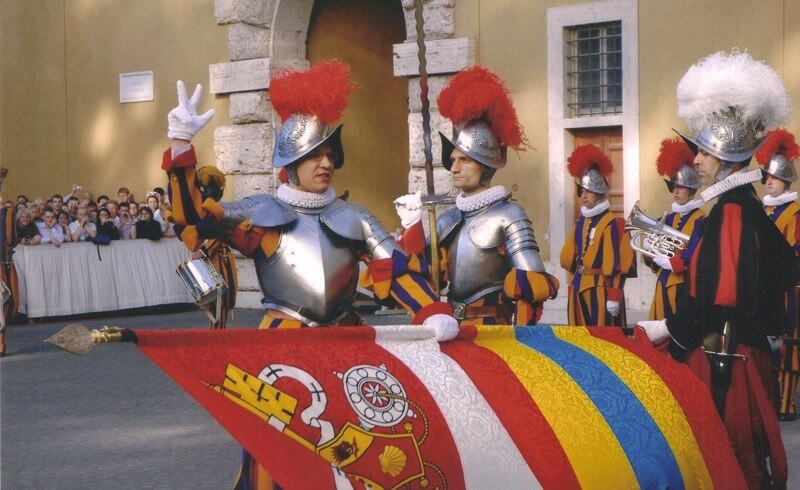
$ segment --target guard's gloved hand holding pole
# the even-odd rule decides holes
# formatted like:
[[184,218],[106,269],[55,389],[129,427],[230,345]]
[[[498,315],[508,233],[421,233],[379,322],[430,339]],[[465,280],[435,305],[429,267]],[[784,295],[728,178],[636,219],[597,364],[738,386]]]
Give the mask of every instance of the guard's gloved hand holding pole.
[[168,124],[168,138],[175,140],[191,141],[194,137],[213,117],[215,113],[215,109],[210,109],[202,115],[198,115],[197,111],[197,107],[201,97],[203,89],[202,85],[197,84],[192,97],[188,100],[185,85],[181,80],[177,81],[178,102],[178,106],[169,111],[167,118]]
[[442,314],[434,314],[423,321],[423,325],[433,327],[436,333],[436,339],[440,342],[451,340],[456,337],[459,332],[459,324],[457,320],[450,315]]
[[409,228],[421,220],[422,210],[422,204],[421,199],[422,191],[420,190],[412,194],[407,194],[399,197],[393,201],[395,206],[396,212],[401,221],[401,225],[405,229]]

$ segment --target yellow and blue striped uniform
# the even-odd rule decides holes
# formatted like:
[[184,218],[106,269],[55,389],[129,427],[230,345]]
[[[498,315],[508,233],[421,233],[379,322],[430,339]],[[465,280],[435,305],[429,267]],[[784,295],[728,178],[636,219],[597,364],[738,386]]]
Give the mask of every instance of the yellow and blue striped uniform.
[[[596,216],[590,217],[582,216],[575,221],[562,249],[560,258],[562,267],[570,273],[568,291],[568,321],[570,325],[597,326],[625,325],[624,281],[633,266],[634,255],[630,243],[630,238],[625,229],[624,220],[618,218],[610,211],[606,211]],[[606,301],[618,301],[620,305],[620,316],[613,319],[606,309]]]
[[[664,220],[665,224],[692,237],[686,249],[681,252],[680,256],[676,256],[671,260],[672,270],[663,269],[653,266],[657,276],[655,291],[648,318],[652,320],[660,320],[671,316],[676,310],[677,292],[678,286],[684,282],[684,272],[690,261],[702,230],[706,215],[701,209],[695,209],[687,213],[683,214],[673,212],[666,215]],[[651,264],[650,260],[646,259],[647,264]]]

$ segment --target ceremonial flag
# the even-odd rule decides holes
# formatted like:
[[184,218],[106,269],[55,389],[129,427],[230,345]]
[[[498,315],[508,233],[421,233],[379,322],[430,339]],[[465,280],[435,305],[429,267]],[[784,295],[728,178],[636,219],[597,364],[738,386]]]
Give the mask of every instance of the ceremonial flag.
[[215,417],[281,486],[321,488],[537,488],[744,488],[744,480],[707,388],[687,368],[655,350],[646,339],[627,339],[618,328],[549,327],[466,327],[455,341],[438,344],[431,329],[413,326],[251,330],[137,330],[138,346]]

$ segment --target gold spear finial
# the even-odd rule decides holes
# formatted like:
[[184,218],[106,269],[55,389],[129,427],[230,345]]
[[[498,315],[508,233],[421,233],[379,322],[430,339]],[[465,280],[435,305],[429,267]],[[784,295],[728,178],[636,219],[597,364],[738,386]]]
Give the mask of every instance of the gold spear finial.
[[122,328],[105,326],[98,330],[94,329],[90,331],[87,327],[79,324],[70,324],[45,341],[76,355],[84,355],[91,351],[92,347],[97,344],[114,342],[135,341],[135,335],[129,330]]

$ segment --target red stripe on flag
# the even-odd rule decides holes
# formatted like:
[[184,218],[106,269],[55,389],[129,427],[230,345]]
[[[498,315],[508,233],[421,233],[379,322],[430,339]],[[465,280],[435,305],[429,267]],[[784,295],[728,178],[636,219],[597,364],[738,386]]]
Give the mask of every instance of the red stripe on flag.
[[[553,430],[527,391],[504,361],[494,353],[480,346],[466,342],[447,342],[440,344],[441,351],[456,361],[468,375],[499,418],[539,482],[546,488],[580,488],[576,475]],[[474,326],[463,327],[458,339],[467,341],[475,338],[477,331]]]
[[168,332],[137,330],[138,347],[157,365],[192,396],[202,406],[244,447],[267,469],[275,481],[288,488],[329,488],[334,486],[333,474],[330,464],[299,443],[289,438],[253,414],[239,407],[231,408],[232,403],[211,388],[199,378],[193,368],[184,364],[185,359],[175,352],[177,345],[192,331]]
[[680,405],[692,429],[715,488],[746,488],[744,477],[736,461],[732,446],[721,435],[726,434],[722,421],[718,416],[707,386],[697,377],[687,365],[676,362],[664,354],[654,349],[645,336],[637,330],[637,340],[626,338],[620,329],[609,327],[587,328],[592,336],[611,342],[631,352],[646,362],[664,382]]

